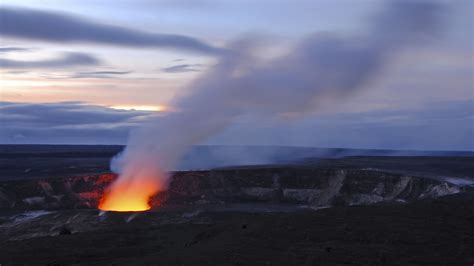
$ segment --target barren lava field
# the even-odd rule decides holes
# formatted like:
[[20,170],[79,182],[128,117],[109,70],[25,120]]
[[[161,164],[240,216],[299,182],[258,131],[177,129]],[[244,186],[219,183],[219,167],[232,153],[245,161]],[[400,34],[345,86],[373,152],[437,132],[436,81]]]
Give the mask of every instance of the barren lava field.
[[100,213],[95,206],[102,190],[114,177],[108,174],[108,161],[118,148],[113,146],[90,151],[95,148],[77,146],[73,152],[57,151],[34,147],[18,149],[2,148],[0,170],[0,265],[382,265],[472,265],[474,261],[474,226],[473,157],[469,153],[458,156],[368,156],[317,158],[308,158],[276,165],[226,167],[212,170],[176,172],[169,191],[157,196],[152,211],[140,213]]

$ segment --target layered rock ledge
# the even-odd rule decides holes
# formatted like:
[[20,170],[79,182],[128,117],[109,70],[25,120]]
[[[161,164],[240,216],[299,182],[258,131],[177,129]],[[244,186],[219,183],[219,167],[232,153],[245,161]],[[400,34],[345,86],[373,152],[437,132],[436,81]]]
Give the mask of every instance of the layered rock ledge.
[[[182,171],[173,173],[168,190],[161,192],[151,200],[152,206],[156,207],[163,204],[220,204],[241,202],[278,203],[289,203],[317,207],[373,204],[378,203],[402,203],[415,201],[419,199],[432,198],[465,191],[472,190],[472,186],[431,178],[389,173],[377,170],[343,169],[324,169],[289,167],[261,167],[259,168],[225,169],[201,171]],[[104,192],[112,181],[117,177],[113,174],[102,174],[73,177],[7,181],[0,183],[0,209],[28,210],[33,209],[63,209],[96,208]]]

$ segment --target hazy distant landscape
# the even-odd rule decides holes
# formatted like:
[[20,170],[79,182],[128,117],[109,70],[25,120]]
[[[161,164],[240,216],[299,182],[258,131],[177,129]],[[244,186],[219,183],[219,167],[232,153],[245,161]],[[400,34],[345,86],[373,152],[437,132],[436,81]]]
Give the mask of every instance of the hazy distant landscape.
[[[462,151],[403,151],[355,149],[308,148],[300,147],[256,146],[196,146],[184,157],[177,170],[194,170],[255,165],[295,165],[317,167],[360,168],[371,168],[416,174],[427,174],[458,177],[472,177],[474,170],[474,152]],[[123,150],[124,146],[116,145],[0,145],[0,179],[5,180],[28,178],[60,177],[87,174],[94,174],[110,172],[110,162],[113,157]]]

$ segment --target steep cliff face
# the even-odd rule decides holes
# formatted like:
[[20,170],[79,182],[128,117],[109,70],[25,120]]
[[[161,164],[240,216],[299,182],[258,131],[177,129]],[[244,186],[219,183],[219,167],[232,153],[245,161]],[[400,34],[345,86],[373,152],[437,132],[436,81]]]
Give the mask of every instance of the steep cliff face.
[[222,201],[226,202],[255,201],[267,201],[305,204],[314,206],[347,205],[353,205],[370,204],[380,202],[406,202],[424,198],[437,197],[449,194],[457,193],[466,188],[446,182],[425,178],[399,175],[367,170],[312,169],[284,168],[274,168],[270,169],[249,169],[203,172],[180,172],[175,174],[168,193],[168,202],[205,202]]
[[[163,204],[213,204],[231,202],[257,202],[290,203],[319,207],[335,205],[360,205],[384,202],[399,203],[412,201],[425,198],[432,198],[468,190],[468,186],[457,185],[453,183],[426,178],[387,173],[378,171],[362,170],[319,169],[284,167],[280,168],[265,168],[174,172],[168,191],[162,192],[152,199],[152,205],[157,206]],[[105,189],[117,177],[111,173],[101,175],[33,180],[11,181],[0,183],[0,209],[51,209],[96,208]]]
[[0,209],[55,209],[64,208],[68,209],[83,208],[96,208],[101,197],[107,187],[117,176],[113,174],[102,174],[100,175],[85,176],[61,178],[54,178],[29,180],[9,181],[0,183]]

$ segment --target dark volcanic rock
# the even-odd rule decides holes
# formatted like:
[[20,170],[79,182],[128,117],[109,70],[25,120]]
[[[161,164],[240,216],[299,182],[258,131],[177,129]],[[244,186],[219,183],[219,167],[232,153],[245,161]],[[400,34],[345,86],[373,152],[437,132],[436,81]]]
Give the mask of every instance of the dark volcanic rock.
[[60,229],[59,234],[60,235],[71,235],[72,233],[70,229],[66,226],[64,226]]
[[[108,213],[100,217],[97,210],[74,210],[56,211],[30,220],[0,224],[0,258],[2,265],[49,265],[53,262],[62,265],[262,265],[472,265],[474,261],[474,229],[473,224],[474,206],[472,193],[459,193],[432,199],[426,199],[402,205],[342,206],[315,211],[246,213],[242,212],[203,212],[199,215],[184,218],[182,212],[157,210],[144,213],[129,222],[126,218],[130,213]],[[57,236],[58,228],[64,224],[74,229],[73,235]]]
[[[169,204],[206,204],[230,202],[276,202],[300,204],[318,207],[337,205],[361,205],[385,202],[409,202],[425,198],[433,198],[468,190],[470,186],[461,186],[450,182],[423,177],[409,176],[372,170],[328,169],[287,167],[225,169],[205,171],[184,171],[174,173],[168,191],[162,192],[152,199],[152,205]],[[102,195],[110,183],[117,177],[113,173],[97,175],[74,177],[8,181],[0,183],[0,209],[63,209],[96,208]]]
[[380,202],[404,202],[424,198],[436,197],[459,192],[466,189],[451,183],[427,178],[408,176],[377,171],[361,170],[317,169],[284,167],[286,168],[270,168],[227,170],[220,170],[196,172],[179,172],[174,175],[168,194],[168,201],[177,203],[195,201],[204,196],[205,198],[232,202],[251,201],[274,201],[322,206],[332,205],[336,202],[343,205],[353,205],[368,204]]
[[55,178],[28,180],[23,180],[7,181],[0,183],[0,209],[57,209],[96,208],[101,196],[107,187],[116,177],[114,174],[103,174],[99,175],[61,178]]

